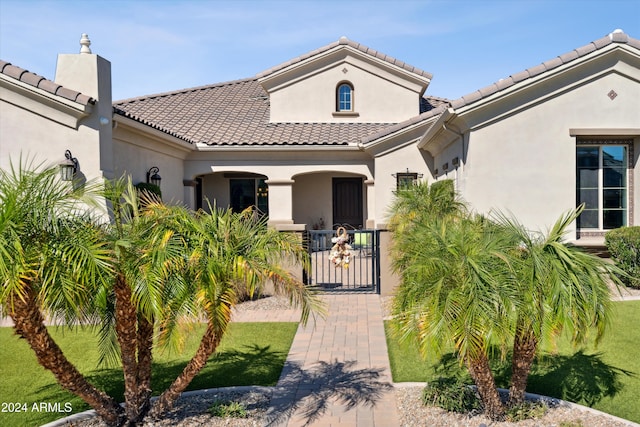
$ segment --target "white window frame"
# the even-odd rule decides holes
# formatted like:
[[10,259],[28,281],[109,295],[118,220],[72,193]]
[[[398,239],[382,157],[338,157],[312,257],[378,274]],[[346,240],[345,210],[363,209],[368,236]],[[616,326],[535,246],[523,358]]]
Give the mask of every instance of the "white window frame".
[[[353,84],[347,81],[343,81],[338,84],[336,88],[336,112],[354,112],[354,92],[355,92]],[[341,108],[342,101],[341,97],[341,93],[340,91],[343,86],[349,87],[349,103],[350,109]]]
[[[633,171],[631,167],[631,161],[633,142],[632,140],[612,139],[604,139],[592,140],[586,139],[577,141],[576,150],[580,147],[598,147],[598,153],[598,228],[590,228],[580,227],[578,230],[583,233],[592,233],[601,235],[610,230],[604,228],[604,174],[603,147],[624,147],[626,151],[625,180],[625,188],[624,186],[626,204],[624,222],[624,226],[632,225],[632,205],[633,201],[632,186],[632,177]],[[577,161],[577,155],[576,158],[576,173],[578,168]],[[576,203],[578,200],[578,194],[576,194]],[[576,192],[579,190],[576,184]]]

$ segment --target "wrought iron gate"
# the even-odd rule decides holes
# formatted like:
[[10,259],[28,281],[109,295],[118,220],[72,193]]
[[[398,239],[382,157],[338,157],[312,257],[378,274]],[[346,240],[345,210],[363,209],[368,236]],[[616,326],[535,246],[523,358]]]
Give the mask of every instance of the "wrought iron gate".
[[307,283],[316,286],[325,291],[354,291],[379,293],[380,270],[379,255],[379,230],[345,230],[346,242],[349,246],[346,252],[336,255],[340,248],[336,247],[337,232],[333,230],[312,230],[307,232],[305,241],[309,250],[311,261],[310,271],[306,276]]

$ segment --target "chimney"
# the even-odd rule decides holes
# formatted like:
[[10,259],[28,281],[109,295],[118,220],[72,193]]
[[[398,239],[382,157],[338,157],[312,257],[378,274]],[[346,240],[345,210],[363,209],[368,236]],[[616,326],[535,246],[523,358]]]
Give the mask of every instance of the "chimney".
[[98,131],[99,137],[100,167],[105,177],[110,178],[113,167],[112,131],[112,120],[113,116],[112,97],[111,62],[91,52],[91,42],[87,34],[82,34],[80,41],[80,52],[76,54],[59,54],[54,81],[59,84],[69,89],[77,91],[96,100],[91,116],[83,124]]

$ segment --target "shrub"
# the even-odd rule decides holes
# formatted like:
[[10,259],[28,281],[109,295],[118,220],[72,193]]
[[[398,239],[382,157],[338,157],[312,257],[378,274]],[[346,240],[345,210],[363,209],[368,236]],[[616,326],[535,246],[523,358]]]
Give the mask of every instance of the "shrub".
[[526,401],[521,404],[509,407],[506,412],[506,420],[512,422],[522,421],[528,419],[535,419],[544,416],[548,410],[548,406],[543,402],[536,402]]
[[612,230],[606,234],[605,241],[612,258],[618,267],[629,276],[621,279],[628,285],[635,288],[640,288],[640,226],[633,227],[624,227]]
[[232,402],[217,401],[209,408],[209,412],[215,417],[228,418],[246,418],[248,415],[245,407],[242,403],[238,402],[230,401]]
[[458,379],[446,378],[441,377],[427,384],[423,391],[422,399],[424,405],[431,406],[436,406],[451,412],[463,413],[467,413],[481,408],[480,400],[475,390],[469,387]]
[[583,427],[582,421],[580,420],[576,420],[578,421],[564,421],[560,422],[559,427]]
[[141,182],[135,185],[135,187],[141,192],[145,191],[157,196],[161,199],[162,197],[162,193],[160,187],[154,184]]

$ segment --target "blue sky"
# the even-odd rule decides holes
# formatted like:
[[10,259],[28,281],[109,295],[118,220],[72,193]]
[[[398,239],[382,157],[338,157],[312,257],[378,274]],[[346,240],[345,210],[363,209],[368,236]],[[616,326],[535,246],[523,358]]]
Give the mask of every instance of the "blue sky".
[[57,53],[78,53],[80,33],[89,33],[93,51],[112,62],[114,100],[151,94],[249,77],[292,58],[328,44],[344,36],[431,73],[435,76],[426,93],[454,99],[529,67],[533,66],[604,36],[619,27],[634,38],[640,38],[640,0],[517,0],[347,1],[248,1],[201,0],[197,1],[62,1],[0,0],[0,58],[53,80]]

